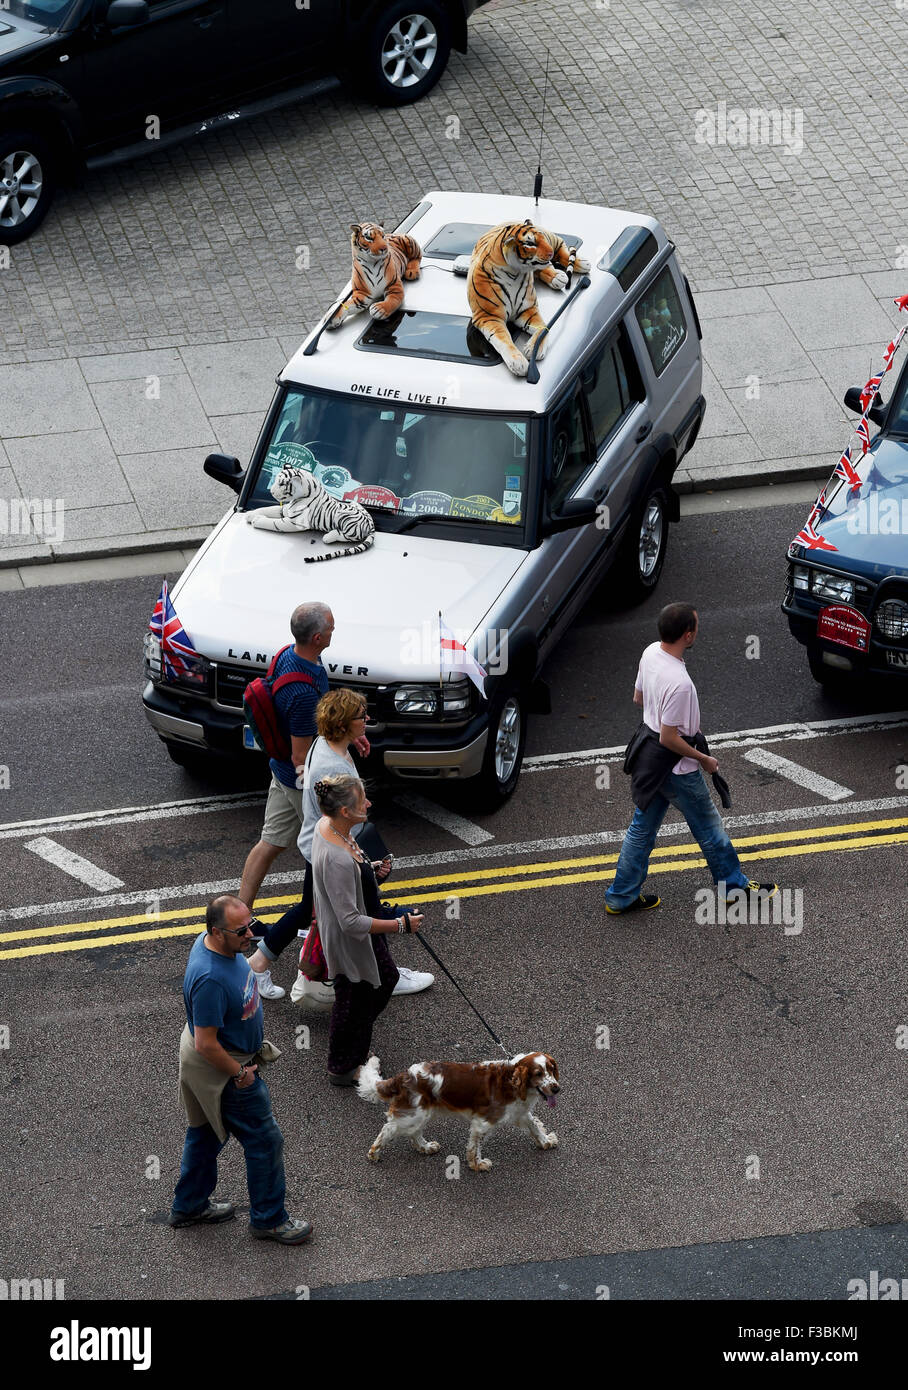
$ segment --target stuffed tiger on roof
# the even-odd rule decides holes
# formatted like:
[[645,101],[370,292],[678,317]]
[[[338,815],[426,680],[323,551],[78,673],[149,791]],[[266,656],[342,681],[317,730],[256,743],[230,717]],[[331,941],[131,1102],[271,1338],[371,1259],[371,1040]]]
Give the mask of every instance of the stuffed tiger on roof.
[[[535,274],[553,289],[565,289],[568,283],[567,270],[571,263],[571,249],[561,237],[537,227],[528,218],[523,224],[507,223],[493,228],[478,239],[473,250],[467,284],[467,293],[473,324],[496,350],[514,375],[526,376],[529,364],[527,356],[517,348],[508,329],[509,322],[532,336],[526,352],[530,354],[546,324],[538,310],[535,289]],[[589,273],[589,263],[577,256],[573,268],[579,274]],[[542,340],[536,360],[543,358],[546,343]]]
[[326,325],[328,329],[336,329],[350,316],[368,308],[371,317],[381,320],[391,317],[402,305],[404,296],[403,281],[416,280],[420,276],[421,247],[413,238],[403,235],[386,235],[377,223],[351,224],[352,262],[352,292],[341,304]]

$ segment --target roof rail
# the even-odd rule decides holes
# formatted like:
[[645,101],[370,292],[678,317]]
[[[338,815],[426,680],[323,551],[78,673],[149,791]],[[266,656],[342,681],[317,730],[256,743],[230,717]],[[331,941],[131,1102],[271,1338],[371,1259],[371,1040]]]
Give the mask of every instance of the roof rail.
[[543,339],[558,319],[569,307],[580,293],[591,285],[591,277],[585,273],[579,279],[573,290],[565,301],[559,308],[547,325],[536,337],[530,359],[526,379],[529,383],[534,384],[538,383],[540,375],[536,359],[539,347]]

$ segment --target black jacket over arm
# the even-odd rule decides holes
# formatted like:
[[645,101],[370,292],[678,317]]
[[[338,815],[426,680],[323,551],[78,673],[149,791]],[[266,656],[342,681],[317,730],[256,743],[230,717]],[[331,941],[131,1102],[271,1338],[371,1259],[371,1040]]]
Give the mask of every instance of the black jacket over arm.
[[[646,809],[681,755],[661,744],[659,735],[641,720],[626,749],[623,771],[631,776],[632,800],[641,811]],[[723,808],[729,809],[732,804],[728,784],[718,772],[711,776]],[[700,752],[709,755],[709,747],[705,737],[699,730],[694,736],[684,736],[686,741]]]

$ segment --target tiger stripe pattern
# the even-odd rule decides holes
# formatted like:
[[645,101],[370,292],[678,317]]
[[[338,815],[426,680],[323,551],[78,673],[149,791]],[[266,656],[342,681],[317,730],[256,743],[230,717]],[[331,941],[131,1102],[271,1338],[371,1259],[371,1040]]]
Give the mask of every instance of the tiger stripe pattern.
[[[507,223],[493,228],[478,239],[473,250],[467,282],[467,293],[473,324],[499,354],[515,376],[526,377],[531,352],[547,326],[538,309],[535,287],[536,276],[552,288],[563,291],[568,285],[567,271],[571,266],[571,249],[561,237],[538,227],[529,218],[523,224]],[[523,330],[531,337],[526,356],[516,345],[508,329],[509,323]],[[589,263],[576,255],[572,268],[578,274],[589,273]],[[539,343],[537,361],[544,356],[546,344],[543,338]]]
[[416,280],[420,276],[421,247],[411,236],[386,235],[378,223],[351,224],[352,264],[352,292],[341,304],[326,326],[336,330],[348,317],[368,309],[373,319],[384,320],[392,316],[402,305],[404,296],[403,281]]
[[290,465],[284,465],[277,474],[269,490],[278,502],[278,506],[259,509],[249,514],[247,522],[258,529],[280,532],[322,532],[325,545],[344,544],[345,549],[304,557],[306,564],[362,553],[373,545],[375,529],[373,520],[367,509],[357,502],[333,498],[312,472]]

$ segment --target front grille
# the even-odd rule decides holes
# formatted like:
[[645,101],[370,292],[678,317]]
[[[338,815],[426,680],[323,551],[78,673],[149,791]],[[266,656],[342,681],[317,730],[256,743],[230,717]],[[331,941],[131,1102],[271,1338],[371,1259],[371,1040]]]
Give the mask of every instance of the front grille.
[[329,680],[330,688],[335,689],[346,688],[361,696],[365,701],[370,721],[379,721],[379,687],[350,680],[342,677],[337,678]]
[[253,679],[264,674],[262,668],[252,667],[230,666],[218,663],[215,668],[215,699],[218,704],[238,709],[242,708],[244,690]]

